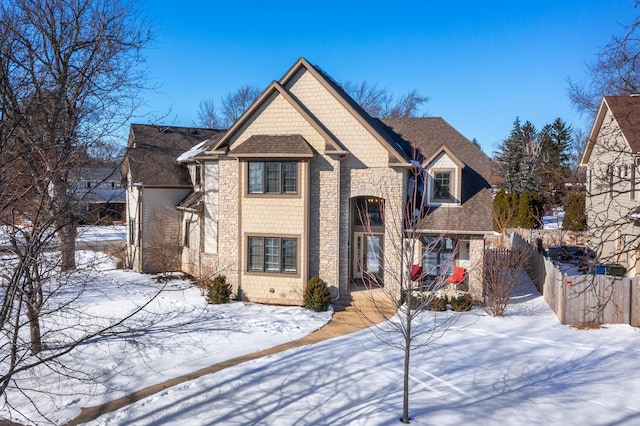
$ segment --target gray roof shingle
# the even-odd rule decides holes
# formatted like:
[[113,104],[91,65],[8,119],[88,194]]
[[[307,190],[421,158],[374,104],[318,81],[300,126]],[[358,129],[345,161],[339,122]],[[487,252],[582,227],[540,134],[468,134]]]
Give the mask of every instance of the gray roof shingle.
[[252,135],[247,140],[236,146],[231,150],[230,154],[237,157],[258,155],[273,156],[296,157],[310,157],[314,155],[314,151],[311,147],[301,135]]
[[122,173],[124,179],[127,175],[127,171],[131,172],[133,182],[140,182],[146,186],[174,187],[181,186],[191,186],[187,167],[183,164],[177,162],[177,158],[197,144],[205,140],[215,141],[225,132],[221,130],[183,127],[133,124],[130,128],[129,142],[126,150]]
[[418,161],[432,156],[444,145],[461,161],[465,164],[462,173],[462,197],[460,207],[433,207],[424,218],[421,228],[437,231],[446,230],[465,232],[491,232],[493,228],[492,217],[493,207],[492,194],[490,189],[491,167],[490,159],[483,152],[443,119],[439,117],[422,117],[418,118],[385,118],[380,120],[418,150],[415,155]]
[[605,100],[620,127],[620,128],[633,152],[640,152],[640,96],[606,96]]

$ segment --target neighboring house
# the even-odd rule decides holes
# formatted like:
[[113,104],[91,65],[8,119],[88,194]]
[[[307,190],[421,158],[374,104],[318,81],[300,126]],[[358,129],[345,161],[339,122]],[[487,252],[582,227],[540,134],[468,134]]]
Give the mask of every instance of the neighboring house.
[[140,272],[154,272],[179,269],[180,235],[180,212],[175,208],[193,189],[196,182],[192,180],[188,170],[176,161],[177,157],[200,142],[216,136],[220,131],[208,129],[131,124],[127,148],[121,170],[122,180],[126,187],[126,209],[125,216],[127,224],[128,257],[131,267]]
[[640,165],[640,96],[606,96],[602,101],[593,126],[580,164],[586,167],[587,211],[587,220],[590,240],[589,245],[597,252],[603,262],[623,264],[632,276],[638,275],[638,237],[640,229],[640,208],[638,189],[638,165]]
[[124,220],[125,200],[125,189],[120,184],[120,170],[116,167],[95,166],[97,167],[84,167],[77,171],[71,173],[72,191],[78,203],[76,210],[82,224],[91,224],[100,223],[106,221],[115,222]]
[[[376,119],[369,116],[323,71],[300,58],[279,81],[274,81],[230,129],[176,152],[171,163],[163,165],[190,174],[191,180],[183,176],[181,192],[170,198],[162,192],[164,210],[180,212],[180,221],[162,228],[181,244],[180,270],[199,276],[223,273],[243,300],[277,304],[301,305],[305,285],[310,278],[317,275],[330,285],[334,298],[350,292],[352,286],[373,277],[390,286],[398,276],[384,272],[402,270],[400,256],[393,253],[402,250],[404,214],[414,168],[419,168],[424,179],[417,184],[425,189],[423,203],[426,212],[418,229],[424,270],[429,275],[449,273],[455,264],[469,270],[468,284],[473,292],[482,295],[484,235],[492,233],[492,206],[489,158],[441,118]],[[143,176],[128,173],[128,204],[140,204],[139,187],[149,188]],[[146,236],[135,228],[148,228],[147,219],[131,227],[130,252],[139,251]],[[152,145],[172,146],[163,133],[155,132],[146,142]],[[167,187],[163,175],[157,175],[156,185]],[[148,264],[143,253],[133,267]],[[135,152],[130,137],[128,156]],[[139,214],[128,217],[139,222],[143,216]],[[141,127],[132,126],[132,136]],[[141,207],[128,207],[130,213]]]

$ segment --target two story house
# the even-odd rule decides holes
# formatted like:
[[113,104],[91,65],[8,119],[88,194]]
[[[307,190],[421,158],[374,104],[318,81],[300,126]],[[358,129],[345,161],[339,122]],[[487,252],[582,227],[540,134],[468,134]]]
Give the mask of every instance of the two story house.
[[[322,70],[301,57],[278,81],[273,81],[247,111],[227,130],[206,135],[174,157],[170,167],[184,174],[180,193],[160,204],[179,213],[179,222],[161,228],[180,244],[178,268],[194,275],[224,274],[233,285],[239,299],[272,304],[301,304],[305,283],[315,275],[328,283],[335,298],[350,292],[352,287],[373,280],[382,285],[394,286],[403,267],[400,254],[407,239],[406,215],[419,210],[420,222],[410,237],[417,241],[416,263],[420,263],[427,278],[445,275],[458,265],[470,271],[467,281],[471,291],[482,294],[482,258],[485,235],[492,232],[492,206],[489,158],[440,117],[379,119],[370,117],[345,91]],[[144,253],[156,250],[146,241],[144,229],[154,224],[140,214],[138,188],[149,188],[145,178],[131,171],[125,160],[128,197],[127,217],[132,221],[129,250],[136,259],[133,267],[149,271]],[[128,150],[133,153],[137,144],[133,125]],[[154,133],[159,145],[167,147],[160,132]],[[412,196],[414,188],[420,188],[418,201]]]
[[603,98],[595,120],[580,164],[586,168],[586,181],[587,196],[586,205],[589,236],[589,244],[599,255],[602,262],[623,264],[632,276],[638,275],[640,221],[640,195],[638,185],[640,158],[640,96],[607,96]]

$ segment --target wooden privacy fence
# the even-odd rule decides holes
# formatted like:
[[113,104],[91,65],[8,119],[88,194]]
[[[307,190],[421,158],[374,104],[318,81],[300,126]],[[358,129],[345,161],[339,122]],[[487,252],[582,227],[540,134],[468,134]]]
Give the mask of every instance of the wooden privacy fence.
[[632,278],[590,274],[580,275],[568,275],[552,262],[532,248],[531,267],[529,274],[546,301],[554,311],[561,323],[571,325],[629,324],[635,327],[640,327],[640,277]]

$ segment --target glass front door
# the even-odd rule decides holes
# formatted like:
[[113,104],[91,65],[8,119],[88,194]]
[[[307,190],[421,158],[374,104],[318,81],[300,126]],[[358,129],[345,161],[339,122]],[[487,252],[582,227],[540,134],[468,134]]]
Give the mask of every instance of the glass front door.
[[383,260],[382,242],[383,234],[369,234],[362,232],[355,232],[353,243],[353,272],[354,280],[368,283],[379,282],[382,275],[382,258]]

